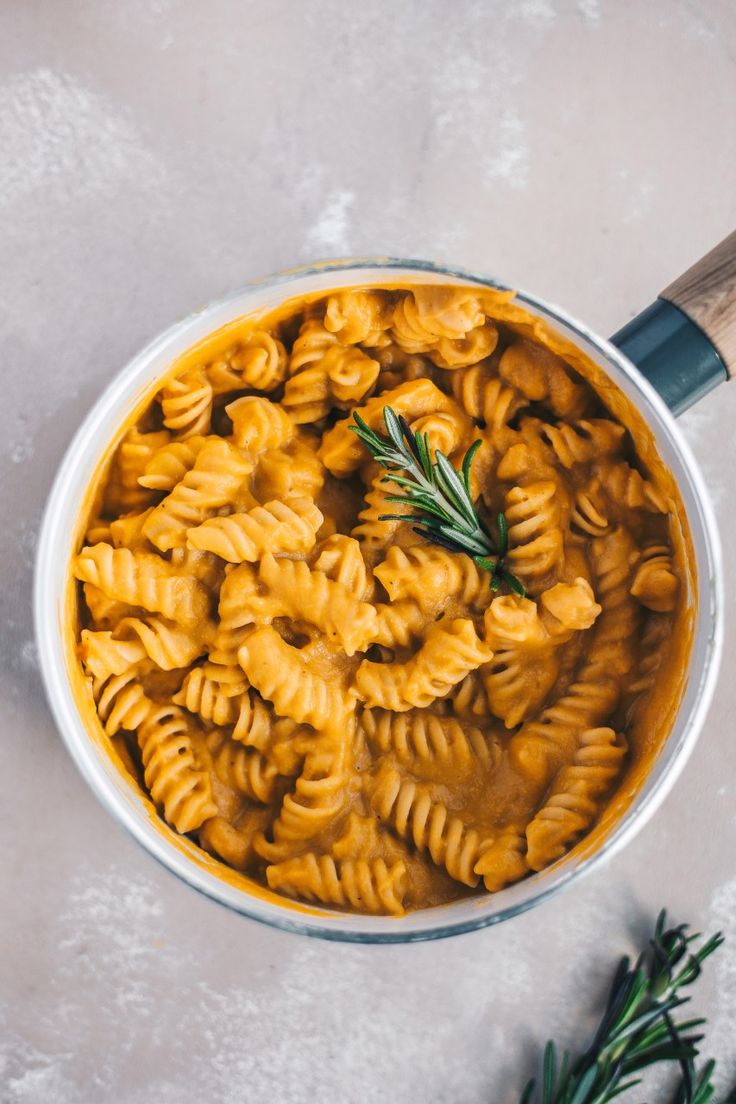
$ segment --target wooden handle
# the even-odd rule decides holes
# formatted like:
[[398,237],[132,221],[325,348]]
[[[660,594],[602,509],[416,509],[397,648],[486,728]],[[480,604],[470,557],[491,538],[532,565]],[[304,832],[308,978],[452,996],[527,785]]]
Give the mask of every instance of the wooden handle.
[[707,336],[719,354],[730,377],[736,376],[736,230],[660,293],[660,298],[671,302],[686,314]]

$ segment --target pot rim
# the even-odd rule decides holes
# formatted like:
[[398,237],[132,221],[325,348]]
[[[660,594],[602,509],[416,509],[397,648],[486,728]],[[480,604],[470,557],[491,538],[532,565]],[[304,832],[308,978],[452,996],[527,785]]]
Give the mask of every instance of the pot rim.
[[[101,803],[141,846],[173,874],[208,897],[245,916],[283,930],[331,940],[365,943],[397,943],[436,939],[480,929],[522,913],[552,897],[622,849],[652,816],[676,781],[699,736],[715,686],[723,643],[723,575],[720,543],[714,513],[698,466],[670,411],[648,381],[618,349],[561,308],[489,276],[421,260],[381,257],[329,260],[276,273],[228,293],[173,325],[146,345],[111,379],[71,440],[50,491],[39,536],[34,587],[34,619],[42,676],[52,713],[75,764]],[[116,413],[118,426],[123,418],[123,404],[151,391],[153,365],[166,354],[170,360],[177,354],[170,347],[215,315],[232,310],[231,319],[259,310],[257,303],[239,312],[235,306],[246,298],[282,288],[286,300],[290,284],[311,277],[354,274],[357,280],[368,268],[393,273],[437,276],[465,284],[514,292],[516,300],[535,314],[561,324],[578,345],[591,347],[619,387],[628,393],[659,441],[663,437],[683,471],[676,478],[684,499],[686,481],[692,502],[687,514],[693,534],[697,571],[698,605],[690,663],[700,642],[702,657],[700,670],[690,673],[693,699],[683,722],[684,697],[670,732],[638,793],[594,853],[575,859],[574,851],[559,863],[496,894],[471,899],[464,918],[453,919],[453,908],[462,902],[414,912],[400,918],[371,917],[261,898],[231,883],[192,860],[154,825],[140,795],[128,801],[105,765],[77,707],[67,671],[63,621],[64,589],[58,551],[64,547],[63,579],[68,577],[69,513],[79,517],[79,496],[69,494],[76,473],[92,451],[100,461],[112,438],[109,432],[100,440],[100,424]],[[678,726],[682,729],[672,751],[666,755]],[[148,372],[143,390],[134,384]],[[193,336],[184,343],[180,352],[197,341]]]

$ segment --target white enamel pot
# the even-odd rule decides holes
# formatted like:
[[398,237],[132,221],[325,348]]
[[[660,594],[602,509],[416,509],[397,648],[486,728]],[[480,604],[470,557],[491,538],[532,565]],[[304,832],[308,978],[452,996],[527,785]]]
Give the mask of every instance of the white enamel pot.
[[[342,287],[438,282],[462,286],[506,288],[502,282],[475,274],[416,261],[373,259],[337,261],[281,274],[247,286],[178,323],[147,346],[113,380],[88,415],[70,445],[51,490],[39,540],[35,592],[35,621],[41,667],[52,712],[72,758],[101,803],[154,858],[188,885],[240,914],[276,927],[322,938],[361,942],[405,942],[449,936],[498,923],[536,905],[565,888],[621,849],[654,813],[680,773],[699,734],[716,680],[722,633],[722,567],[716,526],[702,478],[667,403],[624,353],[557,308],[519,291],[517,301],[576,345],[614,380],[648,423],[660,455],[678,482],[693,541],[697,590],[693,640],[687,684],[671,730],[639,793],[592,854],[585,850],[494,895],[483,894],[396,918],[358,915],[293,903],[263,891],[251,891],[242,880],[221,877],[217,863],[152,816],[150,805],[120,769],[78,708],[72,679],[67,602],[74,537],[88,487],[122,425],[168,371],[174,359],[205,336],[241,315],[273,308],[286,299]],[[634,339],[656,361],[657,344],[644,324],[616,335],[620,345]],[[701,391],[708,371],[715,382],[718,367],[701,358],[700,375],[690,391]],[[683,387],[673,405],[682,405]]]

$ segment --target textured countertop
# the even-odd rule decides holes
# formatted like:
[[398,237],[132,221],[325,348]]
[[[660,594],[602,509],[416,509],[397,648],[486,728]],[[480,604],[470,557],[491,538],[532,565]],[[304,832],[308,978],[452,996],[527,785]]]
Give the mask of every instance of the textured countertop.
[[[515,1101],[547,1035],[578,1046],[592,1026],[615,957],[643,937],[661,904],[706,930],[722,925],[731,939],[698,986],[696,1005],[711,1021],[707,1050],[736,1078],[736,753],[732,623],[728,623],[725,666],[698,748],[663,808],[625,852],[551,903],[495,929],[435,944],[379,948],[331,945],[278,933],[229,914],[174,880],[117,828],[77,775],[47,711],[37,666],[30,607],[32,564],[42,507],[61,456],[84,413],[122,364],[152,336],[191,309],[254,277],[318,257],[383,252],[448,261],[496,274],[565,306],[605,335],[637,312],[664,284],[736,225],[736,13],[729,0],[590,0],[241,2],[234,0],[5,0],[0,13],[0,396],[0,730],[3,746],[0,942],[0,1101],[4,1104],[140,1104],[356,1102],[477,1104]],[[727,551],[736,538],[736,486],[733,475],[736,384],[714,393],[681,420],[713,494]],[[726,555],[728,616],[734,609],[734,568]]]

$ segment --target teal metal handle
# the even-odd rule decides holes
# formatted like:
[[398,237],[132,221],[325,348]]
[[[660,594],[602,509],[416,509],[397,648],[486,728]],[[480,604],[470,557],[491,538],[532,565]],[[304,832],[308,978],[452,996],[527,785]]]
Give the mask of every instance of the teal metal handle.
[[715,387],[728,379],[727,369],[719,353],[704,332],[681,310],[670,301],[659,298],[611,337],[611,342],[634,363],[659,393],[676,416],[681,413]]

